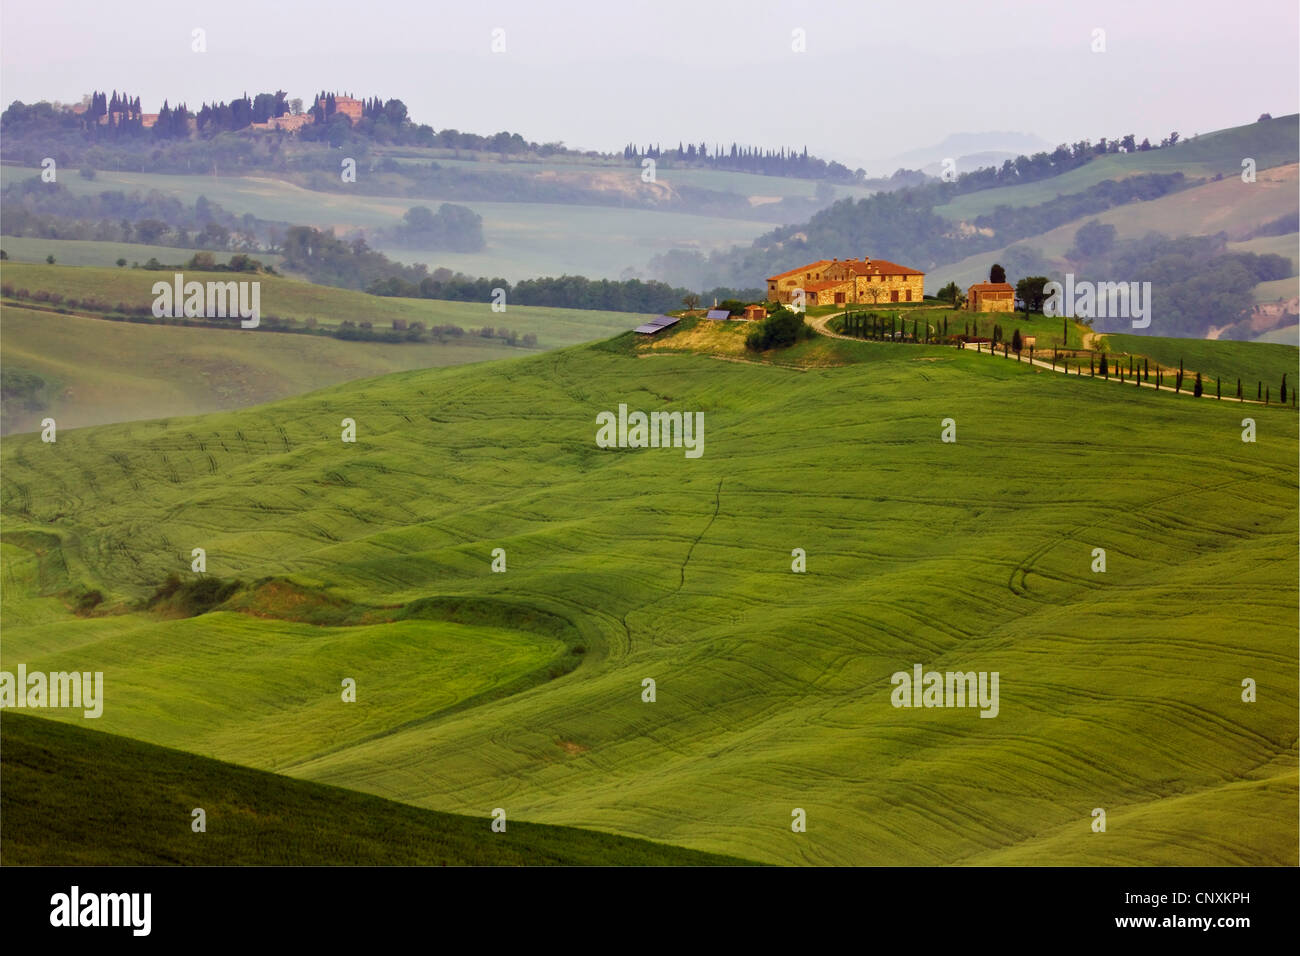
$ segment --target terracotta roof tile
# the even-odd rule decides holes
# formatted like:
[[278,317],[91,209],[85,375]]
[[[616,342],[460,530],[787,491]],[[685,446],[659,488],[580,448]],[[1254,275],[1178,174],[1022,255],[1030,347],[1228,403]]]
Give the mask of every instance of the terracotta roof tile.
[[872,259],[868,262],[851,260],[846,263],[853,272],[858,275],[924,275],[920,270],[906,267],[886,260]]
[[833,266],[844,265],[852,274],[867,276],[871,275],[894,276],[918,276],[925,275],[922,271],[885,260],[874,259],[863,261],[853,259],[841,260],[822,260],[768,277],[769,282]]
[[773,275],[768,277],[768,281],[777,280],[790,276],[803,273],[821,268],[831,264],[833,260],[820,260],[813,263]]

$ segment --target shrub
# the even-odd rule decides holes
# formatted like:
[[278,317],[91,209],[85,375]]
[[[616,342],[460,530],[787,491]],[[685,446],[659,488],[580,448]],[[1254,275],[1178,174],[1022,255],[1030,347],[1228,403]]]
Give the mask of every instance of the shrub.
[[198,616],[211,610],[223,603],[240,588],[240,581],[224,582],[218,578],[206,575],[198,576],[184,581],[174,571],[155,591],[146,602],[146,607],[155,610],[164,610],[186,617]]
[[78,597],[75,607],[75,613],[82,615],[87,614],[97,606],[103,602],[104,598],[103,594],[97,590],[92,590],[83,593]]
[[754,351],[763,351],[774,348],[783,348],[791,346],[798,340],[812,337],[814,331],[805,323],[802,315],[783,308],[773,313],[746,337],[745,344],[747,349]]

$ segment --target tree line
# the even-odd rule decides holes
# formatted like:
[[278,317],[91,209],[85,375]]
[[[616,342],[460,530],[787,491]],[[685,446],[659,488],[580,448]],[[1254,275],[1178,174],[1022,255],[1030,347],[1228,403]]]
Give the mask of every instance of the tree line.
[[[824,180],[835,183],[854,184],[866,179],[865,169],[851,170],[843,164],[809,155],[805,145],[801,151],[783,147],[777,149],[731,144],[728,150],[716,144],[711,151],[706,143],[684,145],[679,142],[678,148],[665,150],[659,145],[638,146],[629,142],[623,149],[623,158],[638,163],[645,159],[670,160],[682,165],[748,172],[765,175]],[[916,173],[923,180],[925,175]]]
[[[377,295],[488,303],[504,294],[505,304],[637,313],[665,313],[680,308],[683,301],[694,294],[690,290],[655,281],[594,279],[580,276],[543,277],[511,283],[502,278],[473,277],[441,268],[417,282],[393,276],[372,283],[365,291]],[[761,300],[763,292],[757,289],[738,290],[716,287],[707,293],[707,298]]]

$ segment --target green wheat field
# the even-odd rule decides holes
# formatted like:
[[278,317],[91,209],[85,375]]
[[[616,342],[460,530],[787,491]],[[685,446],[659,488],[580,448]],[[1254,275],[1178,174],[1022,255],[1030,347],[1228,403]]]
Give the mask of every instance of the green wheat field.
[[[0,455],[5,669],[103,671],[104,715],[93,721],[66,709],[5,716],[5,862],[44,862],[72,833],[33,836],[30,802],[52,779],[9,764],[45,747],[56,766],[77,767],[88,793],[121,778],[124,802],[150,773],[170,809],[124,813],[134,862],[250,861],[229,830],[205,850],[190,849],[189,807],[242,807],[238,833],[291,834],[275,862],[319,861],[341,844],[365,861],[389,838],[394,860],[473,862],[753,862],[777,864],[1295,865],[1297,861],[1297,420],[1294,409],[1188,399],[939,347],[821,340],[795,347],[781,365],[678,352],[648,355],[628,332],[605,341],[500,361],[396,372],[240,410],[91,427],[7,436]],[[1000,711],[892,708],[890,674],[924,668],[1000,673]],[[704,455],[690,460],[680,448],[597,448],[596,415],[618,409],[704,412]],[[506,810],[514,843],[489,850],[493,809]],[[104,862],[104,848],[60,852],[60,862]],[[355,828],[357,818],[393,822],[389,835]],[[278,832],[267,820],[307,814],[312,820]],[[206,550],[204,585],[191,569],[193,548]],[[209,836],[235,824],[220,811],[209,816]],[[356,421],[356,443],[341,441],[343,418]],[[1244,417],[1256,420],[1257,441],[1242,441]],[[806,573],[792,572],[793,549],[806,551]],[[957,441],[940,441],[943,420],[954,419]],[[1094,548],[1106,550],[1106,572],[1094,572]],[[1106,832],[1092,830],[1095,808],[1107,813]]]

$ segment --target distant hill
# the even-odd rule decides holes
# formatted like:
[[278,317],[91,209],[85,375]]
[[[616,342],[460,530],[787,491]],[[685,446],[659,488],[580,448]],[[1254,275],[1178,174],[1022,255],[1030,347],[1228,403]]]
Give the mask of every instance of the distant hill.
[[920,168],[927,172],[939,166],[946,158],[956,158],[959,172],[991,163],[976,163],[980,156],[995,155],[1007,158],[1052,149],[1055,144],[1034,133],[985,131],[952,133],[936,144],[899,153],[876,164],[881,168]]
[[[507,313],[493,313],[486,303],[382,297],[274,276],[260,276],[263,316],[279,316],[301,330],[310,322],[329,335],[312,335],[237,328],[190,328],[147,321],[154,281],[169,280],[172,273],[139,269],[5,263],[3,288],[27,292],[24,298],[6,297],[2,302],[4,383],[0,396],[0,434],[36,429],[47,414],[67,428],[144,418],[166,417],[245,407],[347,381],[401,370],[485,361],[596,339],[637,325],[638,314],[512,305]],[[419,341],[388,342],[343,339],[342,322],[368,322],[376,334],[407,336],[417,322],[426,328]],[[186,272],[189,279],[222,281],[236,276],[230,273]],[[120,313],[122,307],[146,312],[125,322],[97,316]],[[82,306],[87,299],[103,306],[107,312]],[[501,334],[515,334],[513,347]]]

